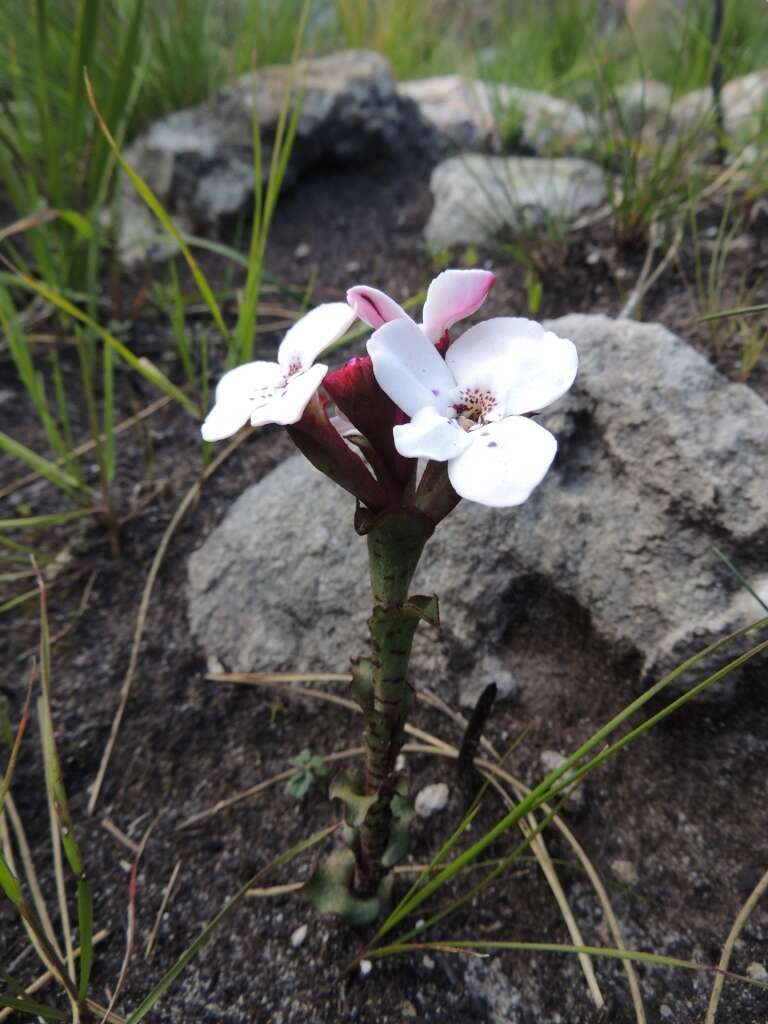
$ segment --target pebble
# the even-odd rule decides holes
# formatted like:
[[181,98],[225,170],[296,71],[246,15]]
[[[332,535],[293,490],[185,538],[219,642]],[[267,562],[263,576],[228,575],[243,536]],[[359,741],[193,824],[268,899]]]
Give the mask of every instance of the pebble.
[[219,659],[213,654],[209,654],[206,660],[206,670],[209,675],[216,675],[225,673],[225,667]]
[[296,247],[294,251],[294,258],[298,260],[304,260],[311,254],[311,246],[306,242],[301,242]]
[[449,791],[448,786],[444,783],[436,783],[425,786],[417,795],[415,801],[415,810],[418,815],[423,818],[428,818],[433,814],[442,810],[446,807],[449,796]]
[[295,929],[290,938],[290,943],[293,948],[297,948],[302,945],[307,935],[308,929],[307,924],[303,924]]
[[637,869],[634,863],[630,861],[621,859],[615,859],[610,865],[612,871],[619,879],[628,885],[632,885],[638,883],[638,874]]
[[397,756],[395,764],[395,771],[399,773],[405,771],[407,762],[405,757],[402,753]]
[[[549,774],[560,768],[567,758],[556,750],[547,749],[540,752],[540,762],[544,771]],[[583,787],[580,785],[568,795],[567,805],[571,810],[576,811],[583,809],[585,801]],[[568,772],[563,778],[563,780],[568,778]]]
[[361,960],[359,966],[360,973],[362,977],[367,977],[371,973],[373,965],[370,960]]
[[768,971],[762,963],[753,960],[746,968],[746,974],[754,980],[763,982],[768,981]]

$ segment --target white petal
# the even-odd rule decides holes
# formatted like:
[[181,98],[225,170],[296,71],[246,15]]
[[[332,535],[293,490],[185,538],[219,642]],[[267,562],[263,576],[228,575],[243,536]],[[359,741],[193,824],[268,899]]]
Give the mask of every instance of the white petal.
[[304,371],[296,373],[287,378],[284,388],[270,401],[260,408],[254,408],[251,415],[251,425],[256,426],[272,423],[288,425],[298,422],[301,418],[307,405],[319,387],[328,369],[327,365],[317,364]]
[[523,503],[544,477],[554,458],[557,448],[557,441],[551,433],[529,418],[514,416],[498,422],[478,427],[470,432],[471,446],[448,464],[449,479],[456,492],[464,498],[492,507],[507,507]]
[[222,440],[233,435],[249,420],[251,411],[251,402],[246,400],[238,402],[234,401],[217,402],[209,413],[201,427],[201,431],[203,439],[210,442]]
[[356,312],[345,302],[323,304],[316,307],[296,322],[286,333],[279,347],[277,356],[279,365],[287,372],[293,368],[308,369],[320,354],[347,331],[356,318]]
[[202,437],[208,441],[222,440],[232,435],[248,421],[255,403],[271,399],[275,392],[275,388],[280,386],[284,378],[283,372],[276,363],[258,361],[241,365],[226,373],[218,383],[215,394],[216,399],[215,404],[202,426]]
[[455,458],[471,444],[470,435],[460,427],[456,421],[447,419],[431,407],[424,407],[414,417],[410,423],[394,427],[394,440],[397,451],[403,456],[413,458],[425,458],[443,461]]
[[448,350],[445,360],[453,372],[460,387],[487,389],[496,397],[500,408],[508,416],[539,410],[557,399],[571,387],[577,371],[578,359],[575,347],[571,341],[560,338],[534,321],[518,318],[495,318],[481,323],[469,329]]
[[368,352],[372,359],[375,378],[383,391],[405,412],[413,418],[424,406],[430,406],[445,414],[455,393],[454,379],[443,358],[414,322],[397,319],[384,325],[374,332],[367,345]]
[[218,383],[215,394],[216,402],[224,400],[236,400],[251,397],[264,388],[277,386],[284,379],[284,372],[277,363],[264,361],[257,361],[241,365],[227,372]]
[[383,292],[375,288],[364,285],[357,285],[347,291],[347,300],[350,306],[354,309],[357,316],[369,326],[375,329],[392,320],[399,319],[412,320],[408,313],[398,304]]
[[482,304],[496,279],[494,274],[488,271],[476,269],[466,270],[449,269],[438,275],[429,286],[423,310],[423,328],[430,341],[437,342],[445,331],[458,321],[474,313]]

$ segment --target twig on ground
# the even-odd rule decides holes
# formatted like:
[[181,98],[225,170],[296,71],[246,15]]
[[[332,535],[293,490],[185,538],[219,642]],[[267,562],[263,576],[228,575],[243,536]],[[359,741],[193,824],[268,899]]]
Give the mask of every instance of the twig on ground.
[[768,871],[766,871],[748,897],[738,914],[724,944],[713,986],[704,1024],[715,1024],[716,1016],[726,975],[735,944],[739,935],[759,900],[768,889]]
[[115,989],[99,1024],[106,1024],[109,1018],[126,978],[135,941],[136,923],[136,898],[138,867],[146,845],[150,835],[158,821],[157,817],[147,828],[139,844],[131,869],[129,881],[128,904],[128,919],[126,933],[126,949]]
[[102,827],[114,837],[118,842],[129,850],[134,856],[138,856],[140,849],[140,845],[133,840],[108,818],[103,818],[101,822]]
[[661,276],[676,256],[682,242],[684,229],[682,220],[678,220],[670,245],[660,262],[652,272],[653,255],[658,243],[657,235],[658,227],[658,221],[652,221],[649,230],[649,241],[647,253],[637,281],[619,314],[619,318],[631,318],[646,294]]
[[174,866],[170,877],[164,889],[160,906],[146,944],[144,956],[145,960],[150,957],[155,947],[160,926],[174,887],[183,861],[179,859]]

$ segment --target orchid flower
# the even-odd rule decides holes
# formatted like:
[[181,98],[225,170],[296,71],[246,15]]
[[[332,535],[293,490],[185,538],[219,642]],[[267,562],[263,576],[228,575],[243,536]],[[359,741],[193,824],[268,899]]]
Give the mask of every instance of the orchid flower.
[[286,333],[279,347],[276,362],[256,361],[238,366],[223,376],[216,389],[214,406],[202,426],[202,436],[207,441],[221,440],[235,434],[248,420],[253,427],[271,423],[289,425],[297,423],[328,372],[328,366],[313,363],[321,352],[344,334],[355,320],[357,314],[348,304],[339,302],[320,305],[296,322]]
[[459,496],[494,508],[522,504],[544,477],[555,456],[557,445],[554,435],[525,415],[546,407],[569,389],[576,375],[578,359],[574,345],[532,321],[518,318],[496,318],[475,325],[449,346],[444,359],[414,322],[398,318],[378,328],[367,343],[379,386],[411,419],[410,423],[394,427],[394,444],[400,455],[446,462],[449,481]]
[[[441,273],[430,283],[423,309],[421,329],[431,343],[437,344],[453,324],[477,311],[486,298],[496,279],[493,273],[479,269],[449,269]],[[415,323],[408,313],[396,302],[380,290],[364,285],[352,287],[347,293],[347,300],[361,320],[375,329],[390,321],[401,320],[411,324]]]

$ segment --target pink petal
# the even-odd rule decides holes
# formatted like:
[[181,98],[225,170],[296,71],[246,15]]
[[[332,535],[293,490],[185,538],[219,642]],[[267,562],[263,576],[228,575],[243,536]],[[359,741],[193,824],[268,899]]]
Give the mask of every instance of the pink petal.
[[450,269],[439,274],[430,284],[423,310],[423,329],[431,342],[437,343],[447,329],[458,321],[472,314],[481,306],[497,279],[493,273],[481,269],[469,270]]
[[397,319],[413,320],[408,313],[399,305],[382,291],[369,286],[359,285],[347,290],[347,301],[358,317],[371,327],[375,329],[392,320]]

